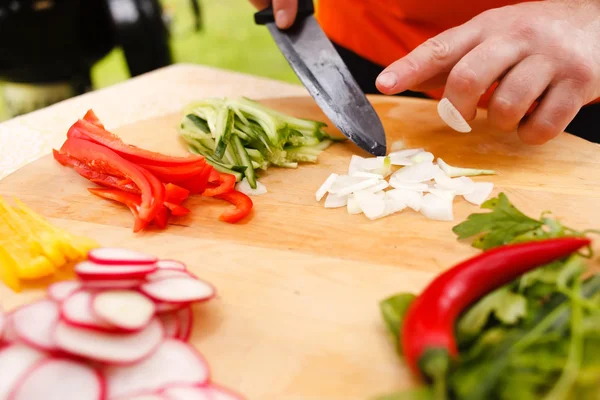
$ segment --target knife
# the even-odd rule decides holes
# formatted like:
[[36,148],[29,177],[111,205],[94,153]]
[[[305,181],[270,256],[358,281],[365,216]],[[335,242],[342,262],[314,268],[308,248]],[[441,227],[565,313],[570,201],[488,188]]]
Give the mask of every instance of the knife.
[[293,27],[282,31],[276,26],[272,6],[255,13],[255,24],[266,25],[277,45],[298,77],[324,113],[344,135],[361,148],[375,156],[386,156],[386,139],[382,122],[330,41],[326,36],[314,16],[313,0],[299,0],[297,17]]

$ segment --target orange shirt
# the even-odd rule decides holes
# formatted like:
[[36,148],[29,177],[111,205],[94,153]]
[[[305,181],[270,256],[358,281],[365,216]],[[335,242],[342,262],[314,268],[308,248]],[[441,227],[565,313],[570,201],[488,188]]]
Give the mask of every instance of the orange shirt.
[[[484,11],[491,9],[524,2],[516,0],[466,0],[462,2],[450,0],[319,0],[317,4],[317,17],[324,31],[331,40],[366,59],[382,66],[386,66],[407,54],[428,39],[448,29],[464,23]],[[496,84],[482,98],[479,106],[486,107],[490,96]],[[439,99],[443,93],[443,88],[426,93],[431,97]]]

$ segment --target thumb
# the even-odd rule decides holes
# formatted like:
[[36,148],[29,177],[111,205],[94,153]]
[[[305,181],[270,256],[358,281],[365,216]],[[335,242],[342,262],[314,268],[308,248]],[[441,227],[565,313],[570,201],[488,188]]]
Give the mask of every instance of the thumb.
[[296,18],[298,9],[298,0],[273,0],[273,5],[276,22],[277,26],[281,29],[286,29],[292,26]]

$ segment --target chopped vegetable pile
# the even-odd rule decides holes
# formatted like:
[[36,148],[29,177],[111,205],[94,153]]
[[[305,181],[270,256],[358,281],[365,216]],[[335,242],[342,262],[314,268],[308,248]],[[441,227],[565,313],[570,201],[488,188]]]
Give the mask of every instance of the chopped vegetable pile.
[[235,190],[235,176],[224,173],[220,173],[207,164],[203,156],[173,157],[141,149],[125,143],[106,129],[91,109],[84,117],[71,126],[67,134],[67,139],[59,151],[54,150],[54,158],[62,165],[71,167],[83,177],[105,188],[89,188],[90,192],[100,197],[121,203],[128,207],[135,217],[134,232],[140,231],[152,224],[161,229],[167,228],[169,216],[182,216],[191,212],[181,204],[191,194],[197,194],[227,201],[235,206],[235,210],[228,210],[220,216],[220,220],[234,224],[246,217],[253,207],[252,201],[244,194]]
[[[467,176],[490,175],[496,171],[453,167],[440,158],[434,163],[434,155],[422,149],[403,149],[383,157],[363,158],[354,154],[351,159],[347,174],[341,175],[333,172],[316,192],[316,200],[320,202],[326,194],[324,208],[335,208],[346,207],[349,214],[364,214],[367,218],[374,220],[400,212],[408,207],[433,220],[450,221],[454,219],[453,204],[455,196],[463,196],[465,200],[477,205],[482,204],[490,195],[494,186],[492,182],[475,182]],[[396,171],[392,173],[392,166],[402,166]]]
[[24,283],[31,283],[44,278],[51,278],[66,268],[69,264],[85,259],[88,250],[98,246],[97,242],[82,236],[75,236],[51,224],[41,216],[17,199],[15,199],[15,206],[12,207],[0,196],[0,280],[13,290],[17,292],[21,291]]
[[296,168],[299,162],[317,163],[318,155],[336,141],[321,129],[327,125],[318,121],[296,118],[279,112],[247,98],[233,99],[210,98],[188,105],[185,110],[185,115],[180,124],[180,135],[187,144],[190,151],[205,157],[207,162],[220,172],[234,175],[237,182],[245,182],[238,190],[245,189],[248,194],[261,194],[266,191],[257,180],[257,170],[265,170],[272,165],[288,168]]
[[194,315],[192,309],[193,304],[209,300],[215,296],[215,288],[194,276],[183,263],[173,260],[160,260],[147,254],[119,248],[96,248],[89,252],[88,260],[78,264],[76,268],[79,280],[57,282],[49,287],[46,298],[19,308],[7,314],[0,313],[0,399],[28,400],[37,399],[83,400],[156,399],[178,400],[197,399],[242,400],[241,396],[212,382],[207,361],[194,347],[187,343],[192,333]]
[[474,238],[472,245],[485,251],[455,266],[434,279],[419,296],[403,293],[384,299],[380,305],[382,315],[400,353],[416,375],[425,378],[422,386],[411,391],[383,396],[377,400],[421,399],[426,400],[457,399],[464,400],[508,400],[518,399],[579,400],[596,399],[600,389],[600,274],[588,274],[584,255],[576,251],[591,244],[586,234],[593,231],[579,232],[566,227],[545,212],[539,219],[528,217],[513,206],[502,192],[498,197],[487,201],[481,206],[491,212],[474,214],[453,229],[460,239]]

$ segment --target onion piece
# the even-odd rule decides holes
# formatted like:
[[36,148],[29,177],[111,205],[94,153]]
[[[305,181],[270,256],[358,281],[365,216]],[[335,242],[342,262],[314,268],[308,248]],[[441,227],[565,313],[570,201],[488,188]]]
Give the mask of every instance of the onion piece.
[[386,206],[384,198],[373,193],[362,191],[355,193],[355,197],[360,207],[367,218],[371,219],[371,220],[379,218],[385,213],[385,208]]
[[435,178],[436,182],[437,182],[435,186],[438,189],[447,190],[451,190],[457,195],[463,195],[468,194],[474,191],[475,187],[475,183],[471,179],[467,177],[451,178],[444,176],[444,178],[438,177]]
[[388,182],[384,180],[380,180],[376,185],[370,187],[363,190],[361,191],[368,191],[366,192],[376,193],[382,191],[390,186]]
[[421,152],[411,157],[411,159],[410,159],[413,164],[417,164],[425,162],[432,162],[435,158],[433,154],[429,152]]
[[352,194],[348,196],[347,207],[347,212],[352,215],[361,214],[362,210],[357,200],[356,199],[354,194]]
[[329,175],[329,176],[319,188],[316,193],[316,201],[319,202],[331,188],[335,182],[339,174],[333,173]]
[[346,206],[348,197],[347,195],[341,195],[330,193],[329,193],[325,201],[324,206],[326,208],[338,208]]
[[348,174],[350,176],[359,171],[363,171],[362,167],[361,167],[363,159],[364,161],[365,159],[364,158],[356,155],[352,155],[349,165]]
[[474,185],[474,190],[471,192],[463,195],[464,199],[472,203],[479,206],[488,198],[494,188],[494,184],[490,182],[475,182]]
[[361,171],[356,171],[358,172],[354,172],[351,176],[353,177],[362,178],[373,178],[382,179],[384,178],[383,175],[369,172]]
[[428,181],[435,178],[436,174],[441,172],[440,168],[436,165],[430,162],[424,162],[422,163],[416,164],[402,168],[395,172],[395,173],[391,176],[400,181],[407,182],[415,182],[419,183]]
[[495,175],[497,171],[491,170],[481,169],[465,168],[452,166],[448,164],[438,157],[437,160],[437,164],[448,177],[472,176],[489,175]]
[[389,154],[389,157],[392,158],[396,157],[399,158],[410,158],[420,153],[426,151],[422,148],[417,148],[413,149],[406,149],[394,152]]
[[429,185],[425,183],[417,182],[404,182],[393,177],[391,177],[389,182],[392,187],[396,189],[413,190],[411,191],[425,192],[429,190]]
[[392,152],[393,152],[399,151],[405,149],[405,144],[403,140],[398,140],[392,143],[390,148]]
[[339,196],[345,196],[368,188],[376,185],[379,183],[379,179],[371,178],[372,179],[361,180],[360,182],[343,187],[336,191],[330,190],[330,193],[336,194]]
[[444,221],[453,221],[453,196],[442,196],[429,193],[424,196],[421,206],[420,212],[428,219]]
[[420,192],[408,190],[397,189],[393,189],[386,192],[386,196],[391,196],[397,201],[406,204],[406,206],[418,212],[420,210],[423,198],[423,196]]
[[236,184],[236,190],[237,190],[249,196],[257,196],[265,194],[268,192],[266,187],[258,180],[256,182],[257,187],[254,189],[251,187],[246,177],[244,177],[242,181]]
[[466,133],[472,130],[470,126],[460,113],[455,107],[447,98],[443,98],[437,105],[437,110],[439,115],[444,122],[453,129],[459,132]]

